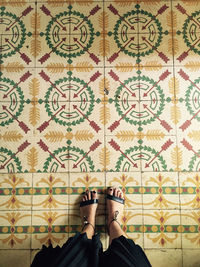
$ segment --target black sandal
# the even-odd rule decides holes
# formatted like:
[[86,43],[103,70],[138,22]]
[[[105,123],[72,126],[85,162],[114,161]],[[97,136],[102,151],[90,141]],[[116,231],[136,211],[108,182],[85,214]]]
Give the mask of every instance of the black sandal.
[[[81,207],[93,204],[98,204],[98,199],[89,199],[91,200],[81,201],[80,203],[80,207]],[[87,221],[87,216],[83,216],[83,226],[81,231],[85,230],[84,229],[87,225],[91,225],[93,228],[95,233],[95,228],[92,224]],[[90,191],[93,192],[94,194],[94,191]],[[92,197],[92,194],[91,195]]]
[[[115,201],[120,203],[124,205],[125,201],[124,199],[108,194],[107,195],[107,199]],[[121,227],[120,223],[118,222],[117,217],[119,213],[119,211],[115,211],[114,214],[113,218],[108,225],[108,233],[109,235],[109,230],[110,226],[113,221],[117,222],[120,226]]]

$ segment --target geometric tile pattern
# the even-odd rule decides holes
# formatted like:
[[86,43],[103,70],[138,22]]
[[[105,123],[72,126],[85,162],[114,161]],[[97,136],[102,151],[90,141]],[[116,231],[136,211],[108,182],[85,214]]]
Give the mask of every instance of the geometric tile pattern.
[[97,214],[97,228],[100,232],[104,248],[108,246],[106,227],[105,188],[110,185],[119,185],[126,195],[125,208],[122,227],[128,236],[144,248],[153,266],[199,266],[200,236],[200,100],[200,78],[199,74],[200,38],[200,1],[178,0],[155,0],[103,1],[91,0],[31,1],[27,0],[13,1],[0,1],[0,180],[0,253],[3,266],[29,266],[36,252],[45,244],[62,245],[68,237],[80,230],[79,203],[81,194],[87,188],[95,188],[99,193],[99,206]]

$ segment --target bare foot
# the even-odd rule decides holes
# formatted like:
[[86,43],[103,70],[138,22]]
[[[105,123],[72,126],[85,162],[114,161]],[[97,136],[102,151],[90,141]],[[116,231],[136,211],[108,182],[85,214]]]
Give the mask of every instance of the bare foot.
[[[121,219],[124,207],[124,205],[118,202],[113,200],[107,199],[107,203],[108,217],[108,227],[114,216],[116,211],[118,211],[117,221],[121,224]],[[108,188],[107,193],[108,195],[112,195],[119,198],[124,199],[123,194],[123,193],[120,188],[113,187],[109,187],[111,188]]]
[[[82,232],[82,233],[86,232],[89,239],[90,238],[91,238],[94,233],[95,223],[95,218],[97,206],[97,203],[94,203],[92,204],[80,207],[80,213],[81,217],[83,227],[84,225],[84,216],[86,217],[89,224],[85,226]],[[83,196],[82,200],[83,202],[89,200],[94,199],[98,199],[97,193],[96,191],[92,191],[86,190],[85,194]],[[90,225],[91,223],[92,225],[92,226]]]

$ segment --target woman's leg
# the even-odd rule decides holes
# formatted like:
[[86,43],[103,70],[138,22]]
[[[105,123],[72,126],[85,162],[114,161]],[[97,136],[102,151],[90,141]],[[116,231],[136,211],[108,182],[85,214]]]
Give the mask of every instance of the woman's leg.
[[[81,233],[86,233],[88,238],[88,239],[92,239],[93,234],[94,236],[95,229],[94,231],[95,225],[95,218],[97,206],[97,203],[93,203],[93,204],[86,205],[82,204],[84,205],[80,207],[80,212],[83,228]],[[94,200],[98,199],[97,193],[96,191],[92,191],[86,190],[86,191],[82,199],[82,203],[87,203],[87,201]],[[85,217],[88,223],[87,225],[85,224],[84,223],[84,217]]]
[[[121,217],[123,212],[124,206],[124,204],[118,202],[107,198],[107,203],[108,217],[109,243],[110,245],[113,239],[123,235],[124,237],[125,235],[125,234],[120,225],[121,223]],[[123,195],[122,191],[118,188],[115,188],[111,187],[112,188],[108,188],[107,193],[109,195],[123,199]],[[116,211],[118,212],[117,219],[117,221],[112,219],[115,218]]]

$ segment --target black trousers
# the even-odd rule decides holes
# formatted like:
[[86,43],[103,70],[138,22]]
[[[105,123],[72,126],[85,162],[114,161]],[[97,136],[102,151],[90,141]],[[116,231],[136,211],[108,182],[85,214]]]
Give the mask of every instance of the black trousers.
[[152,267],[141,247],[133,242],[133,240],[125,238],[124,235],[112,240],[112,242],[106,251],[103,252],[102,243],[101,243],[99,234],[94,235],[92,239],[88,239],[86,233],[82,234],[78,233],[73,237],[69,238],[68,240],[61,248],[58,246],[54,248],[51,246],[47,247],[43,245],[42,249],[37,253],[30,267],[112,267],[110,266],[119,267]]

